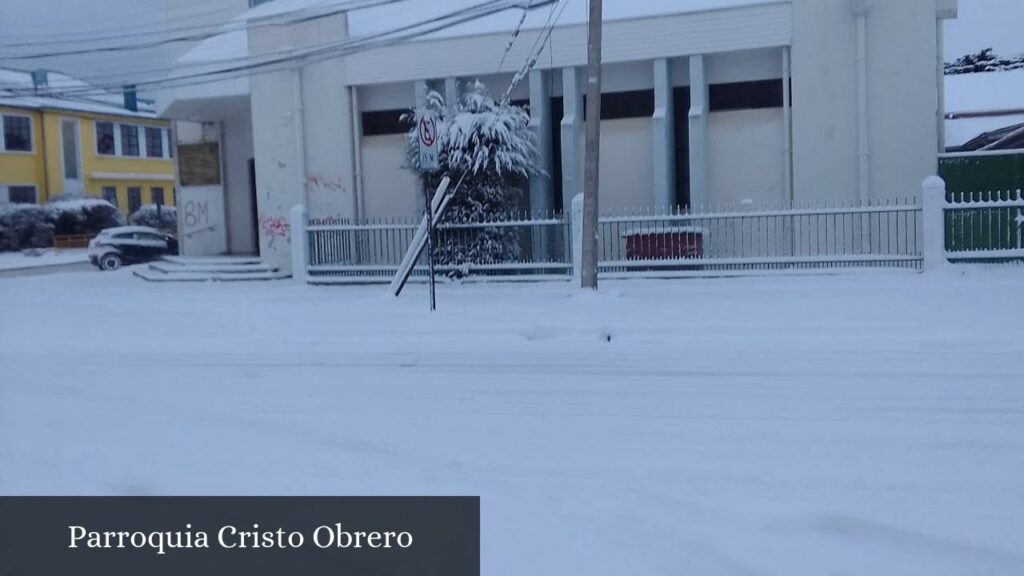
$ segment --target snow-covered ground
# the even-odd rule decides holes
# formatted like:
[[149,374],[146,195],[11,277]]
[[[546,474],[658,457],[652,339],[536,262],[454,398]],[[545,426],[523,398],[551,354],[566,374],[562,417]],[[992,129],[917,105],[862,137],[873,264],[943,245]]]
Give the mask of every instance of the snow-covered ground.
[[607,284],[601,294],[578,294],[565,285],[443,286],[439,291],[440,312],[430,315],[421,285],[397,301],[376,288],[316,288],[288,283],[163,285],[140,282],[128,272],[63,275],[0,280],[0,494],[469,494],[482,496],[483,573],[487,575],[966,575],[1024,574],[1024,317],[1020,299],[1024,268],[945,275],[887,274]]
[[47,249],[38,251],[14,252],[0,252],[0,271],[20,270],[34,268],[71,264],[84,263],[89,261],[86,249],[80,249],[58,250]]

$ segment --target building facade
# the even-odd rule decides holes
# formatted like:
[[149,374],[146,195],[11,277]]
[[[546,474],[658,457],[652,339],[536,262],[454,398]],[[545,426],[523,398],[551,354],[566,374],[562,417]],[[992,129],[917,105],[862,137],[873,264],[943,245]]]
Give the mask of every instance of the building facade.
[[80,97],[48,95],[48,87],[72,90],[86,86],[71,78],[53,73],[0,70],[0,119],[3,129],[0,135],[0,203],[42,203],[57,197],[101,197],[113,203],[126,215],[146,204],[175,205],[173,148],[169,122],[157,118],[153,112],[126,109],[120,95]]
[[[860,202],[915,195],[923,178],[935,172],[942,139],[942,20],[956,16],[956,0],[871,1],[867,0],[605,0],[600,204],[607,209]],[[406,131],[400,117],[434,90],[450,99],[459,97],[462,85],[479,80],[500,96],[537,46],[544,46],[530,72],[512,90],[512,101],[528,106],[541,148],[541,175],[531,179],[521,207],[534,211],[563,209],[582,188],[586,3],[569,1],[531,10],[510,49],[510,38],[523,13],[515,9],[454,26],[424,28],[422,23],[467,5],[408,2],[337,14],[311,3],[273,2],[246,13],[246,30],[233,30],[198,45],[178,61],[195,69],[233,56],[255,61],[285,50],[317,50],[413,30],[413,37],[281,69],[165,92],[157,106],[170,118],[206,122],[208,128],[194,138],[217,141],[224,179],[197,192],[196,201],[220,206],[206,212],[222,214],[224,240],[209,243],[230,253],[248,242],[269,262],[288,268],[288,245],[281,226],[293,204],[306,204],[313,218],[330,219],[400,216],[418,213],[422,204],[419,180],[405,167]]]

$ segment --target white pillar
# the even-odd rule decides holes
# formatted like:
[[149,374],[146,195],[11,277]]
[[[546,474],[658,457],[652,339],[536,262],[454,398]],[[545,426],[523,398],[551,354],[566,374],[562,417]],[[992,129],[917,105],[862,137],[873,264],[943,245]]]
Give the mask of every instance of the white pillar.
[[458,90],[457,79],[454,77],[447,77],[444,82],[445,94],[445,103],[450,106],[457,104],[458,97]]
[[689,152],[690,174],[690,206],[699,208],[706,205],[708,201],[707,180],[707,130],[709,107],[709,98],[706,74],[706,61],[704,55],[692,55],[690,59],[690,86],[691,104],[689,112]]
[[308,279],[308,265],[309,265],[307,232],[308,214],[306,207],[301,204],[297,204],[290,210],[290,224],[289,228],[291,244],[291,263],[292,277],[296,282],[305,283]]
[[654,208],[671,208],[677,204],[675,189],[676,188],[674,110],[674,100],[670,61],[664,58],[654,60],[654,89],[655,107],[652,125],[653,133],[652,159],[653,163]]
[[923,268],[926,272],[940,269],[947,264],[945,249],[945,219],[944,215],[946,203],[946,185],[942,178],[935,176],[930,176],[922,183],[922,210]]
[[570,206],[575,196],[583,192],[583,182],[581,170],[582,149],[582,125],[583,117],[582,104],[583,98],[581,72],[578,68],[571,67],[562,69],[563,81],[563,117],[561,121],[562,177],[563,186],[562,190],[563,202],[564,207]]
[[530,177],[530,207],[533,212],[548,211],[553,209],[552,186],[551,178],[552,168],[551,116],[550,93],[550,77],[548,71],[532,70],[529,75],[530,117],[531,115],[530,127],[537,139],[539,156],[538,161],[538,168],[545,173]]
[[414,83],[415,97],[415,102],[416,106],[421,106],[425,104],[429,90],[426,80],[419,80]]
[[583,203],[584,197],[581,192],[573,197],[571,204],[571,210],[570,214],[573,272],[573,277],[576,282],[579,282],[582,276],[583,221]]

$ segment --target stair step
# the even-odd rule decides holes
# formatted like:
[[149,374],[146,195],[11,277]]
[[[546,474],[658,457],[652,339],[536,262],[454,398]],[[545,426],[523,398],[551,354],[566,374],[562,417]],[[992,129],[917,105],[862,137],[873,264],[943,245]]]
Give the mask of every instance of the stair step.
[[193,256],[164,256],[160,261],[183,266],[200,265],[244,265],[261,264],[262,262],[259,257],[233,256],[217,256],[213,257]]
[[135,276],[151,282],[200,282],[215,281],[219,282],[240,281],[267,281],[288,278],[288,274],[277,271],[267,271],[232,273],[201,273],[179,272],[167,273],[149,269],[140,269],[133,271]]
[[180,264],[158,261],[150,264],[149,268],[156,271],[167,273],[210,273],[233,274],[264,272],[271,273],[277,271],[277,268],[261,263],[247,264],[233,264],[229,265],[225,264],[206,263],[200,264]]

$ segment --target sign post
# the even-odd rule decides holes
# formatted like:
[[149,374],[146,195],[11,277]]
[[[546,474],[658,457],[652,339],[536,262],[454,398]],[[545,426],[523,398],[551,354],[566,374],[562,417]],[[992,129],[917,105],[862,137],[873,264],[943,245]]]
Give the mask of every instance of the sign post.
[[[432,113],[426,113],[420,118],[417,128],[419,144],[419,161],[421,169],[425,172],[433,173],[439,169],[439,159],[437,135],[437,123],[436,116]],[[430,302],[430,311],[436,311],[436,293],[434,259],[434,222],[435,218],[430,191],[428,187],[424,185],[424,194],[427,219],[427,250]]]

